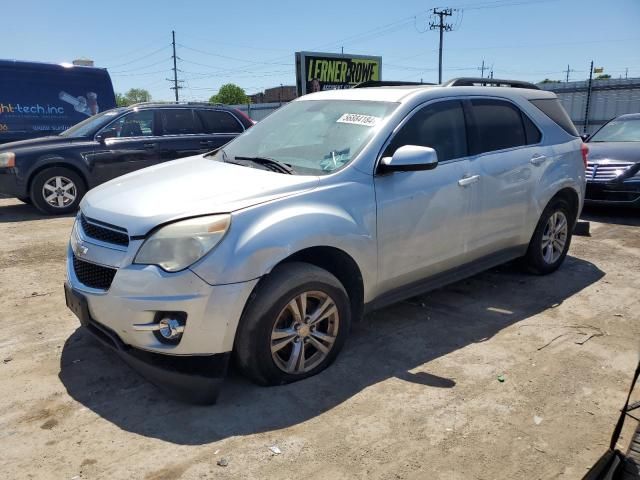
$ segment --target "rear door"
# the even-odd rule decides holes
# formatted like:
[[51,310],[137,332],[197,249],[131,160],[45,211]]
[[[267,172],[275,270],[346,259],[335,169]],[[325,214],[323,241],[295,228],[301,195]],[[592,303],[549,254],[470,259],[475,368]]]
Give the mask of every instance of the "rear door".
[[161,132],[161,137],[159,140],[159,154],[162,161],[166,161],[184,157],[196,155],[210,150],[208,136],[204,131],[202,124],[199,118],[191,107],[185,107],[181,108],[164,108],[158,109],[158,114]]
[[156,120],[153,110],[142,110],[129,113],[120,117],[105,127],[98,133],[103,139],[91,157],[93,171],[95,175],[96,183],[101,183],[121,175],[150,166],[158,162],[158,140]]
[[457,100],[444,100],[428,104],[414,111],[393,137],[383,156],[392,156],[395,150],[404,145],[429,146],[437,151],[439,162],[436,168],[428,171],[400,172],[376,175],[375,182],[378,222],[379,284],[381,292],[389,292],[460,265],[465,262],[464,246],[469,218],[471,191],[460,182],[469,168],[467,134],[462,103]]
[[228,111],[216,109],[200,109],[196,112],[199,116],[209,143],[209,149],[214,149],[222,146],[244,131],[244,127],[236,117]]
[[471,160],[470,174],[478,179],[473,187],[471,212],[472,224],[468,241],[469,260],[473,260],[507,248],[521,246],[526,242],[525,235],[530,207],[532,203],[537,175],[534,170],[548,160],[541,142],[542,136],[540,131],[529,117],[515,104],[503,99],[491,98],[474,98],[465,102],[471,126],[471,150],[474,155]]

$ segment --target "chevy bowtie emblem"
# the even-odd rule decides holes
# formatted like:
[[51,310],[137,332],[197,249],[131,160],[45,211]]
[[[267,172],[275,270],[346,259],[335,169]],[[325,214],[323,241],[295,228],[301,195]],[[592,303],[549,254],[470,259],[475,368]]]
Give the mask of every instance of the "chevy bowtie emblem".
[[81,245],[78,246],[79,253],[81,256],[85,256],[88,252],[88,247]]

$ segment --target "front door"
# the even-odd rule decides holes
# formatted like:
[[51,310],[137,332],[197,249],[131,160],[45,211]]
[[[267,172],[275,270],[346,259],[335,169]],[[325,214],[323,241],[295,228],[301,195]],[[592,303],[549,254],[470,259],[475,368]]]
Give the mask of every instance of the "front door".
[[96,183],[101,183],[119,176],[157,163],[158,151],[158,137],[155,130],[154,112],[150,110],[143,110],[136,112],[132,112],[117,119],[102,130],[100,134],[103,138],[102,142],[95,150],[90,159]]
[[375,175],[378,229],[379,275],[379,294],[391,291],[461,265],[465,259],[464,248],[470,209],[470,190],[463,179],[469,167],[465,119],[461,101],[446,100],[429,104],[418,109],[406,120],[392,139],[382,156],[392,156],[395,150],[404,145],[429,146],[437,151],[439,163],[436,168],[428,171],[402,172]]

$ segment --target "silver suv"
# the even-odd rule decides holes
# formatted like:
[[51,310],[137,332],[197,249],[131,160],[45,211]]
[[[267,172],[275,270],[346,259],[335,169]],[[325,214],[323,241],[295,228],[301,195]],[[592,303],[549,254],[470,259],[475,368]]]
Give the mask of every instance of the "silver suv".
[[291,383],[322,371],[336,358],[347,337],[351,323],[368,311],[466,277],[518,257],[532,273],[549,274],[563,263],[584,198],[586,150],[554,94],[527,84],[493,81],[505,86],[458,86],[477,83],[465,78],[436,86],[377,87],[315,93],[295,100],[213,153],[169,162],[122,176],[90,191],[82,201],[68,247],[66,301],[83,325],[156,383],[192,402],[213,402],[232,357],[245,374],[260,385]]

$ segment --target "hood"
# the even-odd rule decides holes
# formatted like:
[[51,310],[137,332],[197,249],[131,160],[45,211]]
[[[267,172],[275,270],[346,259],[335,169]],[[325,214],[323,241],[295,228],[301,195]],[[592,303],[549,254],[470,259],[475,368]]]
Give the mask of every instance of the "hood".
[[319,183],[319,177],[290,175],[215,161],[199,155],[169,162],[137,171],[117,178],[90,191],[84,198],[80,206],[83,213],[88,217],[128,229],[130,235],[144,235],[159,224],[192,216],[230,212],[314,188]]
[[56,136],[47,136],[45,137],[41,137],[7,143],[0,145],[0,151],[12,151],[25,148],[34,148],[54,146],[60,144],[68,144],[74,141],[85,141],[88,139],[80,138],[75,138]]
[[591,162],[598,163],[610,161],[640,162],[640,142],[588,142],[587,145],[589,149],[588,160]]

